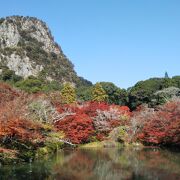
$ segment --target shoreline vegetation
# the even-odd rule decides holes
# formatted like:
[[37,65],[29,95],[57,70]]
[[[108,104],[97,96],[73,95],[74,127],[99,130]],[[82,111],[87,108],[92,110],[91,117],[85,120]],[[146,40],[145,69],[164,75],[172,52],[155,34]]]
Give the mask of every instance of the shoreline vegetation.
[[[147,146],[160,147],[180,147],[180,88],[179,90],[180,79],[176,78],[176,86],[174,87],[169,78],[164,78],[164,82],[167,86],[164,85],[161,90],[157,88],[160,82],[156,79],[152,79],[138,83],[128,91],[124,90],[119,90],[116,86],[111,83],[98,83],[91,87],[75,88],[69,83],[64,84],[59,90],[54,91],[30,93],[29,90],[27,92],[17,88],[11,81],[0,81],[0,164],[7,164],[29,162],[38,159],[42,159],[49,155],[54,153],[59,150],[67,147],[74,148],[100,148],[123,147],[135,147],[142,148]],[[28,89],[35,88],[34,84],[28,84]]]

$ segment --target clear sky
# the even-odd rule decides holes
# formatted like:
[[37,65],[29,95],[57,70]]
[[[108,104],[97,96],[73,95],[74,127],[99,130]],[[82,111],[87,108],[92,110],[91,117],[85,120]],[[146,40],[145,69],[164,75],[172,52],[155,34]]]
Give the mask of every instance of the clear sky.
[[108,81],[113,82],[121,88],[126,88],[134,85],[137,81],[146,79],[152,77],[163,77],[166,70],[169,74],[169,76],[180,75],[180,0],[0,0],[0,17],[15,15],[34,16],[41,19],[47,23],[50,28],[55,39],[61,46],[65,54],[73,63],[78,74],[86,78],[94,83],[98,81]]

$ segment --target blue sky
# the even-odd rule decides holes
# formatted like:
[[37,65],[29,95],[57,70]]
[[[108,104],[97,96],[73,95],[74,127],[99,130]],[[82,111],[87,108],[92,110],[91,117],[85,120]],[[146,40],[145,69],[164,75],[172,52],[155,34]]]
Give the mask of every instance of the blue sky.
[[98,81],[108,81],[113,82],[118,86],[122,88],[126,88],[134,85],[137,81],[146,79],[152,77],[163,77],[166,70],[169,74],[169,76],[180,75],[180,0],[50,0],[0,0],[0,16],[3,17],[11,15],[15,15],[34,16],[41,19],[47,23],[50,28],[55,39],[61,46],[65,54],[73,63],[78,74],[86,78],[94,83]]

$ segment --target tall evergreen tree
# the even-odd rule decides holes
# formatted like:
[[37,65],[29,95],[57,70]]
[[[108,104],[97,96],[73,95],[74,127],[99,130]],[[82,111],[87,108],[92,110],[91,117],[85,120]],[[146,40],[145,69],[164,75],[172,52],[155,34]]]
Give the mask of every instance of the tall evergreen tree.
[[96,83],[93,88],[92,93],[92,100],[95,101],[100,102],[107,101],[108,97],[108,94],[107,96],[106,92],[102,87],[100,83]]
[[65,104],[68,104],[76,102],[76,96],[75,89],[70,83],[66,83],[65,85],[64,83],[63,89],[61,91],[62,102]]

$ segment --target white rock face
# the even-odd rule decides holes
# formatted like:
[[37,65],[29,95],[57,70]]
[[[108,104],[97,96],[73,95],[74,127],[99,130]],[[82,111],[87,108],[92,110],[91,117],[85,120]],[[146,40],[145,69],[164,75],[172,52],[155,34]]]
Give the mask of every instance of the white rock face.
[[9,23],[8,25],[5,21],[0,25],[0,47],[12,47],[17,45],[20,39],[20,37],[19,33],[17,29],[17,26],[13,26],[15,25]]
[[7,68],[14,71],[16,75],[26,78],[31,75],[36,77],[41,76],[45,80],[52,81],[56,81],[61,83],[68,82],[74,83],[74,86],[78,81],[78,77],[74,69],[73,65],[63,53],[61,49],[58,45],[54,40],[48,27],[44,22],[33,17],[13,16],[4,18],[0,18],[0,73],[4,73]]
[[[36,39],[37,41],[42,43],[42,48],[48,53],[54,52],[57,55],[61,55],[62,52],[59,46],[56,45],[51,34],[51,33],[45,23],[35,18],[26,17],[12,16],[11,17],[7,17],[4,21],[0,23],[0,51],[2,48],[2,50],[8,47],[9,48],[17,48],[18,44],[22,38],[24,41],[24,37],[22,37],[22,33],[25,32],[25,34],[31,37]],[[3,60],[7,67],[11,70],[15,71],[15,74],[21,76],[25,78],[31,75],[36,76],[43,70],[43,65],[39,65],[33,60],[35,59],[30,59],[26,55],[26,52],[24,52],[25,55],[21,56],[17,55],[15,52],[11,52],[11,54],[9,54],[5,55],[0,53],[0,63]],[[51,76],[47,78],[52,81],[52,80]],[[2,69],[0,67],[0,73],[2,73]]]
[[31,37],[32,37],[38,40],[38,41],[43,43],[44,44],[43,49],[48,52],[53,52],[57,54],[60,54],[60,49],[55,46],[54,41],[52,41],[53,37],[51,35],[50,31],[49,31],[47,26],[41,22],[37,20],[36,24],[31,20],[27,20],[23,22],[22,23],[22,29],[26,31],[30,29],[32,29],[33,32],[30,33]]
[[36,76],[37,76],[39,72],[43,69],[43,67],[39,65],[35,65],[35,67],[32,66],[32,62],[30,61],[28,57],[26,57],[22,59],[19,55],[13,54],[12,53],[10,57],[7,57],[7,67],[12,70],[15,71],[15,74],[23,77],[26,78],[31,75]]
[[[28,17],[20,18],[15,17],[11,16],[13,17],[9,17],[1,24],[0,25],[0,43],[1,47],[13,47],[17,45],[20,40],[21,37],[19,33],[18,29],[24,30],[24,31],[28,32],[31,37],[37,39],[38,41],[43,43],[43,49],[48,52],[53,52],[57,54],[59,54],[61,53],[61,49],[55,45],[53,38],[50,31],[46,24],[39,20],[35,18],[26,18]],[[18,24],[17,22],[18,20]]]

